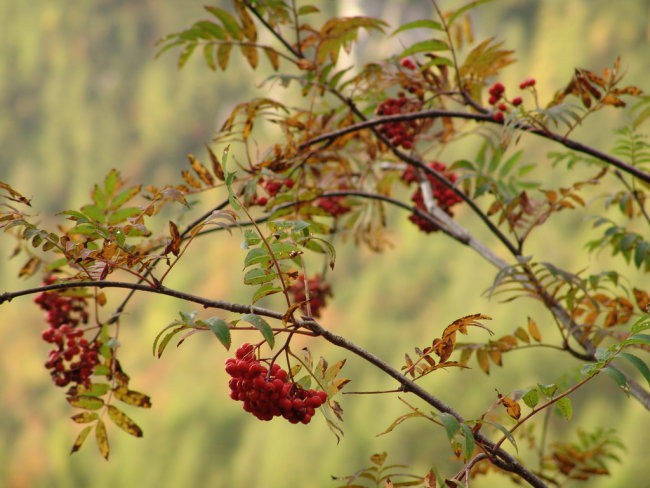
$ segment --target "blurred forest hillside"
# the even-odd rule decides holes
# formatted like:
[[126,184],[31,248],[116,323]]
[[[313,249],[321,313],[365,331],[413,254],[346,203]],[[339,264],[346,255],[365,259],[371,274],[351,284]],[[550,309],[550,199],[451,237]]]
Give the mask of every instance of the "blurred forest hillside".
[[[404,411],[397,398],[378,396],[343,397],[346,434],[339,446],[320,417],[308,427],[256,421],[227,397],[227,379],[222,367],[227,352],[211,337],[202,335],[156,360],[151,354],[151,342],[160,329],[189,307],[166,298],[139,297],[124,320],[122,361],[131,373],[133,387],[152,395],[153,410],[131,412],[146,433],[139,441],[111,429],[112,459],[105,463],[91,443],[71,458],[68,452],[78,428],[66,418],[73,413],[42,367],[49,347],[39,339],[44,321],[29,297],[2,307],[0,334],[0,487],[150,487],[209,486],[213,487],[288,486],[333,486],[329,476],[347,474],[367,464],[369,455],[388,449],[393,461],[423,472],[436,461],[416,422],[383,437],[375,437]],[[131,183],[177,181],[188,152],[204,157],[204,149],[230,109],[255,91],[247,65],[226,74],[209,72],[198,56],[179,72],[173,53],[154,61],[155,40],[204,16],[203,2],[102,0],[22,0],[0,2],[0,178],[31,198],[43,221],[52,223],[56,212],[86,204],[91,186],[116,167]],[[380,255],[343,247],[332,278],[337,293],[323,320],[325,326],[344,328],[349,338],[398,363],[406,349],[435,335],[454,318],[478,311],[492,316],[496,334],[513,329],[537,310],[526,302],[504,305],[481,296],[495,273],[476,256],[440,236],[423,236],[405,219],[395,219],[394,248]],[[478,39],[494,35],[517,53],[518,63],[506,70],[505,86],[535,76],[543,100],[569,81],[575,66],[601,71],[621,55],[628,83],[650,90],[650,1],[558,0],[501,0],[480,7],[472,19]],[[245,302],[251,294],[238,285],[241,259],[238,237],[199,243],[175,275],[170,286],[209,296]],[[603,403],[586,405],[576,399],[576,416],[571,422],[558,419],[552,430],[566,430],[605,413],[628,443],[628,456],[646,456],[648,416],[636,402],[628,401],[604,378],[589,387],[603,389]],[[474,384],[462,408],[469,417],[485,408],[482,399],[496,388],[505,391],[532,381],[556,381],[552,352],[547,361],[531,366],[522,351],[507,360],[522,362],[497,381],[474,370],[444,374],[426,383],[444,400],[448,388],[458,388],[452,375],[463,374],[463,384]],[[325,11],[380,16],[393,24],[430,14],[430,1],[362,0],[320,3]],[[560,220],[540,250],[576,270],[590,258],[547,246],[567,238],[587,240],[589,223]],[[0,292],[38,284],[16,278],[22,262],[7,260],[15,244],[3,234],[0,238]],[[351,359],[345,366],[356,390],[373,390],[392,386],[382,376]],[[629,122],[608,111],[598,131],[577,131],[574,137],[607,151],[610,130]],[[619,486],[630,486],[647,475],[637,461],[637,472],[625,465],[612,465]],[[379,48],[386,53],[401,50],[395,37],[375,43],[366,39],[359,59]],[[436,457],[449,458],[448,444],[441,442]],[[107,294],[114,304],[124,294],[113,292]],[[609,479],[590,486],[613,487]],[[396,327],[401,328],[399,338],[389,332]],[[214,268],[205,266],[207,255]]]

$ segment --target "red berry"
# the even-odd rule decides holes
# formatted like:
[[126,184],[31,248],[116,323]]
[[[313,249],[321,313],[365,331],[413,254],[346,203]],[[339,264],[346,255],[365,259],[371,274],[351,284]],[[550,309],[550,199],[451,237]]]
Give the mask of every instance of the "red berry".
[[515,97],[512,101],[513,106],[517,106],[521,105],[523,101],[521,97]]
[[536,82],[537,81],[533,78],[527,78],[519,84],[519,88],[522,89],[535,86]]
[[496,112],[492,115],[492,119],[497,122],[503,122],[504,120],[504,116],[503,112],[499,111],[500,112]]
[[416,65],[415,64],[412,60],[408,58],[405,58],[401,60],[401,63],[402,67],[403,67],[410,70],[414,70],[416,69]]

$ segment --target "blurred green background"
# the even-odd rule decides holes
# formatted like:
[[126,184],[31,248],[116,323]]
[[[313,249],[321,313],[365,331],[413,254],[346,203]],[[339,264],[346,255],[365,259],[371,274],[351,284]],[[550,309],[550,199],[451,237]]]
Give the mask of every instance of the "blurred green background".
[[[180,311],[192,308],[167,298],[138,297],[123,321],[121,354],[134,388],[152,394],[153,411],[129,411],[146,433],[139,441],[111,428],[111,462],[103,461],[91,442],[72,458],[67,452],[79,428],[66,418],[72,413],[60,391],[52,386],[42,365],[49,347],[40,340],[43,317],[28,297],[1,307],[0,331],[0,487],[166,487],[187,486],[238,487],[334,487],[329,475],[346,475],[368,464],[368,456],[387,449],[393,462],[409,464],[421,474],[432,465],[447,466],[450,453],[443,432],[414,419],[387,436],[375,437],[406,409],[393,395],[343,397],[345,435],[339,446],[319,416],[308,427],[258,422],[227,398],[227,379],[222,366],[227,354],[209,335],[200,335],[156,360],[150,354],[152,338]],[[57,211],[86,204],[91,184],[100,181],[109,169],[116,168],[133,183],[175,181],[189,151],[199,155],[234,104],[259,92],[247,66],[216,74],[204,67],[199,56],[179,72],[173,54],[154,61],[154,41],[203,17],[202,2],[102,0],[24,0],[0,2],[0,177],[31,198],[43,221],[50,222]],[[493,270],[468,249],[460,249],[441,236],[423,236],[402,216],[393,219],[392,250],[380,255],[344,246],[332,276],[336,295],[322,322],[398,366],[405,352],[427,343],[455,318],[474,312],[489,314],[497,336],[511,331],[532,315],[549,335],[553,325],[535,305],[522,301],[507,306],[480,296],[493,280]],[[501,0],[479,9],[472,19],[479,38],[494,35],[516,51],[519,62],[505,70],[502,81],[511,87],[527,76],[536,77],[543,100],[568,81],[575,65],[600,71],[621,54],[629,83],[644,87],[649,70],[650,1],[548,0]],[[639,486],[646,477],[648,414],[634,401],[628,401],[605,377],[591,383],[577,398],[574,420],[553,419],[552,433],[564,433],[580,424],[616,428],[627,444],[624,464],[612,465],[613,478],[589,482],[594,487]],[[422,383],[469,418],[479,415],[494,399],[494,387],[503,392],[532,384],[556,382],[559,374],[557,352],[514,352],[505,358],[507,368],[488,377],[475,370],[442,372]],[[188,258],[169,284],[198,294],[245,302],[251,292],[238,286],[241,254],[238,239],[225,236],[196,244],[195,252],[201,259]],[[590,224],[569,216],[545,234],[535,249],[541,256],[574,271],[596,260],[581,251]],[[386,17],[395,28],[398,19],[410,20],[431,10],[429,1],[376,1],[324,2],[324,9],[350,15],[362,12]],[[394,387],[380,374],[351,357],[344,371],[352,380],[350,390],[370,390]],[[16,279],[21,260],[6,261],[15,244],[3,235],[0,239],[0,291],[37,284]],[[578,133],[581,140],[601,148],[609,130],[627,121],[611,111],[596,128]],[[342,352],[311,342],[315,357],[322,352],[331,362],[344,357]],[[401,48],[394,39],[380,43],[387,54]],[[552,247],[549,242],[565,242],[570,229],[576,245]],[[111,292],[108,297],[116,304],[123,293]],[[489,479],[476,482],[476,486],[496,486]],[[471,339],[481,340],[481,332],[473,332]],[[468,226],[477,225],[466,214]]]

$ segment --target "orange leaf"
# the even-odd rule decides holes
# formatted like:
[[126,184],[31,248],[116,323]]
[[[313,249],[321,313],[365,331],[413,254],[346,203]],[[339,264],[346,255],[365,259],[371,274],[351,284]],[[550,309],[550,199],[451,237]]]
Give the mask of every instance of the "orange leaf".
[[197,189],[201,189],[202,187],[201,183],[191,174],[189,170],[183,170],[182,169],[181,174],[183,178],[188,184],[189,185]]
[[637,305],[642,312],[650,312],[650,298],[649,294],[645,291],[635,288],[634,287],[633,292],[635,299]]
[[37,257],[33,256],[22,266],[19,272],[18,277],[30,277],[34,275],[37,271],[41,264],[41,260]]
[[518,345],[518,342],[516,338],[512,335],[507,335],[502,337],[496,342],[500,343],[505,344],[510,347],[507,348],[502,350],[507,350]]
[[442,363],[446,361],[451,355],[454,349],[455,341],[455,337],[447,337],[438,342],[435,346],[435,350],[440,359],[439,362]]
[[528,317],[528,331],[530,335],[535,341],[540,342],[542,340],[540,332],[536,323],[531,317]]
[[585,71],[584,73],[590,81],[604,88],[606,84],[605,80],[594,73],[590,71]]
[[502,203],[497,200],[492,203],[487,212],[487,216],[492,216],[502,208]]
[[371,462],[376,465],[381,466],[385,463],[387,456],[387,452],[383,452],[380,454],[373,454],[370,458]]
[[622,89],[616,89],[612,90],[612,93],[619,95],[625,95],[638,96],[642,94],[642,90],[639,88],[635,86],[629,86]]
[[240,2],[235,2],[235,7],[240,18],[242,23],[242,31],[245,37],[249,40],[253,42],[257,40],[257,30],[254,22],[251,16],[246,8],[244,8]]
[[477,350],[476,355],[477,361],[481,370],[487,374],[489,374],[490,365],[489,364],[489,358],[487,353],[484,349],[481,349]]
[[488,351],[488,353],[490,358],[496,365],[501,366],[502,366],[502,352],[498,350],[494,349],[492,349]]
[[279,56],[278,52],[271,48],[265,47],[264,50],[265,53],[274,70],[277,71],[279,68]]
[[225,181],[225,177],[222,166],[216,155],[209,146],[206,146],[209,154],[212,165],[212,169],[215,176],[221,181]]
[[169,221],[169,224],[171,239],[164,252],[170,252],[176,256],[178,256],[180,252],[180,248],[182,241],[182,239],[179,233],[178,229],[176,225],[173,221]]
[[520,405],[515,401],[501,394],[497,390],[499,401],[506,409],[507,414],[512,418],[516,420],[520,419],[521,413]]
[[247,60],[250,66],[254,69],[257,67],[259,61],[257,48],[254,46],[243,44],[241,44],[240,47],[242,53]]
[[617,310],[611,310],[607,315],[604,323],[604,327],[607,328],[613,327],[619,323],[619,318]]
[[214,185],[214,179],[212,175],[208,171],[192,154],[188,154],[188,159],[191,166],[201,181],[207,185],[210,186]]
[[602,99],[602,103],[606,105],[610,105],[616,107],[625,107],[626,103],[619,98],[613,95],[609,94]]
[[405,369],[407,374],[410,374],[413,378],[415,374],[414,365],[414,364],[409,355],[405,353],[405,359],[406,365],[402,368]]

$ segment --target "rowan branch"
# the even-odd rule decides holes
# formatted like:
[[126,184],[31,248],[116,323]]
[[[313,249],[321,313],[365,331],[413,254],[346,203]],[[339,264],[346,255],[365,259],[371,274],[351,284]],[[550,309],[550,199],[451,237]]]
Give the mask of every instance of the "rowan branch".
[[[366,119],[361,122],[355,123],[338,130],[319,135],[302,143],[300,147],[305,148],[321,142],[330,142],[344,135],[366,129],[389,123],[422,119],[429,119],[446,117],[451,118],[473,120],[479,122],[503,125],[503,123],[494,120],[491,114],[447,110],[431,109],[412,113],[389,115],[371,119]],[[644,171],[604,152],[571,139],[566,138],[562,135],[553,133],[547,130],[542,130],[520,122],[514,122],[513,127],[523,132],[530,133],[553,141],[569,149],[591,156],[634,176],[645,182],[650,184],[650,173]]]
[[[349,351],[370,363],[400,383],[404,391],[412,393],[420,398],[440,412],[454,416],[461,423],[465,422],[462,416],[452,408],[424,389],[380,358],[345,338],[324,328],[314,320],[307,320],[299,323],[303,326],[322,337],[330,343]],[[474,433],[475,440],[494,457],[493,462],[503,469],[516,474],[529,483],[532,487],[543,488],[547,485],[533,473],[527,469],[506,451],[496,445],[480,433]]]

